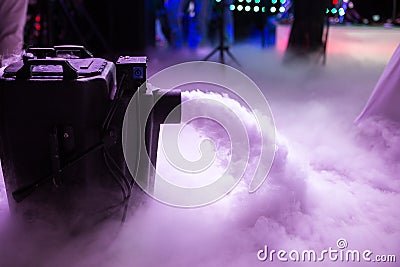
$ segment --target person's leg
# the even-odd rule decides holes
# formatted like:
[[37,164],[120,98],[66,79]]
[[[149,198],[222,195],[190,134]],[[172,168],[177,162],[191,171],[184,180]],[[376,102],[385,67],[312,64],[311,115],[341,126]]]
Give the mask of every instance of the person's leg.
[[195,3],[195,11],[197,23],[197,27],[199,38],[200,43],[204,44],[208,36],[208,28],[210,20],[211,15],[211,7],[210,0],[196,0]]
[[0,15],[1,19],[0,28],[0,57],[6,58],[14,54],[19,52],[22,48],[23,44],[24,28],[26,21],[26,16],[27,10],[28,0],[0,0]]
[[320,49],[323,45],[322,38],[323,40],[323,34],[325,17],[326,9],[329,7],[330,1],[326,0],[314,0],[313,3],[311,10],[312,11],[310,21],[309,19],[310,25],[309,31],[310,35],[310,41],[309,46],[310,52]]
[[181,26],[182,13],[181,4],[182,0],[168,0],[165,5],[167,20],[168,18],[168,23],[170,27],[170,31],[171,35],[169,39],[171,43],[172,46],[178,48],[182,47],[183,40],[182,25]]
[[234,24],[233,13],[230,9],[229,6],[235,2],[232,0],[225,0],[225,11],[224,15],[225,25],[225,33],[226,41],[228,45],[232,45],[234,42]]

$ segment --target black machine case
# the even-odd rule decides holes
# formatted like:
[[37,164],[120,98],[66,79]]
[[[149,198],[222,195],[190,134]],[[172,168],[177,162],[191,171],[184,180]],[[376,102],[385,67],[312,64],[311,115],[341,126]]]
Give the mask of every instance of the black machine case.
[[17,214],[29,219],[36,220],[55,218],[66,225],[81,224],[87,220],[93,222],[114,214],[121,214],[132,182],[126,180],[121,173],[124,163],[121,149],[117,145],[121,143],[119,129],[123,119],[111,121],[110,110],[117,90],[115,64],[104,59],[88,57],[71,58],[49,57],[34,57],[17,62],[8,66],[0,80],[0,155],[11,213]]

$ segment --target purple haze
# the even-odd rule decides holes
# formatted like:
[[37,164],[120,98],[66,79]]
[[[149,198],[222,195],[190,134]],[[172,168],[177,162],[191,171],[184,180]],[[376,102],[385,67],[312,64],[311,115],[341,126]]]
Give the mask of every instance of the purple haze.
[[[362,28],[332,28],[329,50],[328,61],[325,67],[310,64],[281,66],[280,42],[285,42],[287,28],[278,28],[278,38],[277,50],[262,50],[254,43],[235,46],[233,52],[243,64],[243,72],[247,74],[260,86],[270,102],[275,117],[278,133],[278,149],[274,165],[265,184],[255,194],[248,194],[245,181],[221,201],[207,207],[195,209],[181,209],[169,207],[151,200],[134,211],[117,235],[114,231],[116,226],[111,226],[97,236],[86,236],[82,238],[53,240],[44,233],[30,233],[32,242],[21,235],[5,234],[2,227],[0,251],[0,266],[16,267],[27,266],[121,267],[164,266],[168,267],[195,266],[215,267],[220,266],[365,266],[365,263],[355,264],[338,262],[308,263],[257,262],[256,252],[267,244],[271,249],[314,249],[318,251],[336,246],[338,238],[345,238],[349,244],[349,249],[370,250],[377,254],[395,254],[400,261],[400,208],[400,181],[399,177],[400,129],[397,124],[383,119],[369,119],[356,126],[353,122],[361,111],[378,79],[400,39],[400,32],[388,29]],[[198,132],[182,140],[182,148],[188,149],[198,136],[210,133],[222,137],[214,143],[223,146],[227,140],[206,123],[197,126]],[[177,57],[183,60],[195,55],[183,52],[169,62],[170,53],[155,52],[153,63],[161,69],[166,62],[175,63]],[[3,219],[7,217],[6,204],[4,194],[0,194],[0,209]],[[368,266],[397,266],[392,263],[368,263]],[[186,97],[201,97],[201,93],[185,93]],[[158,163],[161,170],[169,169],[161,159]],[[248,116],[248,111],[241,109],[243,116]],[[157,71],[153,64],[151,71]]]

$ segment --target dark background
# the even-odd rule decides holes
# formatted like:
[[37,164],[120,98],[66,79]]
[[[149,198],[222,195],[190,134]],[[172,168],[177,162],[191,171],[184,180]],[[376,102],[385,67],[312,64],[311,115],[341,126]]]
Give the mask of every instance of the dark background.
[[[82,44],[98,56],[116,53],[132,54],[144,52],[147,47],[154,46],[156,5],[160,3],[155,0],[137,0],[133,1],[117,0],[37,0],[35,5],[31,4],[28,11],[27,34],[26,39],[28,45],[39,46],[49,46],[69,43],[74,44]],[[372,16],[376,14],[380,15],[381,19],[378,23],[384,23],[387,19],[392,17],[392,0],[353,0],[355,9],[364,17],[372,21]],[[235,23],[235,33],[236,41],[245,38],[252,34],[260,28],[262,16],[253,12],[239,12],[235,11],[233,15]],[[37,14],[41,15],[42,25],[39,33],[34,34],[34,19]],[[87,16],[91,19],[96,30],[86,21]],[[61,3],[67,4],[67,12],[62,7]],[[95,32],[97,31],[102,36],[103,42]],[[70,20],[76,23],[75,30]],[[80,35],[76,33],[76,28],[80,30]],[[87,14],[81,13],[82,8]],[[311,6],[313,0],[309,0]]]

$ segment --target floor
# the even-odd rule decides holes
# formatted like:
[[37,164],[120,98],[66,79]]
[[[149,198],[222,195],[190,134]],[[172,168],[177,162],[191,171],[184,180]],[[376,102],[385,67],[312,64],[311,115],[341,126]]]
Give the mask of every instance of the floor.
[[[147,204],[135,211],[112,241],[105,242],[107,231],[95,239],[49,240],[40,237],[34,242],[24,242],[24,238],[20,236],[0,246],[0,266],[46,266],[98,266],[102,267],[151,266],[288,266],[285,262],[278,260],[276,254],[264,262],[257,260],[257,252],[268,246],[269,250],[301,251],[314,249],[319,253],[330,248],[338,250],[338,241],[347,243],[347,249],[373,252],[371,258],[376,255],[395,255],[400,262],[400,208],[400,189],[399,164],[396,157],[400,152],[400,132],[381,124],[355,125],[354,120],[362,110],[389,59],[400,42],[400,28],[340,26],[330,27],[326,65],[305,63],[281,64],[290,28],[286,26],[278,26],[276,47],[261,49],[261,40],[255,38],[238,43],[230,49],[241,64],[239,67],[228,58],[227,63],[244,73],[256,83],[267,99],[273,114],[277,132],[277,152],[274,165],[266,181],[256,193],[250,195],[244,182],[219,202],[201,208],[191,209],[174,208],[149,200]],[[185,49],[177,51],[167,49],[149,50],[149,75],[155,74],[166,67],[183,62],[203,59],[212,49],[207,47],[194,50]],[[322,262],[299,261],[289,266],[366,266],[363,262],[344,262],[343,258],[326,259]],[[0,182],[0,213],[3,218],[8,216],[4,185]],[[192,139],[190,135],[182,140],[181,148],[190,153]],[[396,263],[369,262],[369,266],[396,266]],[[169,168],[161,156],[157,164],[161,170]],[[207,127],[198,131],[207,132]],[[241,111],[244,117],[247,111]]]

